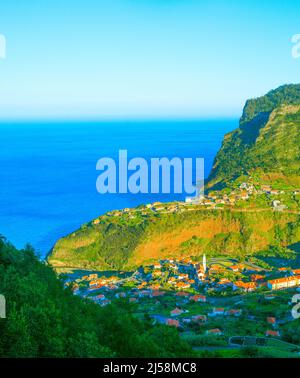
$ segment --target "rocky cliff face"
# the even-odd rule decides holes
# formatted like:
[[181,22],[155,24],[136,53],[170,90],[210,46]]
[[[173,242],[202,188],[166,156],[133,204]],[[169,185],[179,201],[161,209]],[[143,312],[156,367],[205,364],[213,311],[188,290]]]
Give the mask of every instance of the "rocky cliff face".
[[257,99],[248,100],[244,108],[243,114],[240,120],[240,127],[225,136],[222,146],[215,159],[214,165],[208,180],[208,188],[221,189],[243,175],[247,176],[254,175],[258,177],[265,177],[269,176],[271,181],[274,174],[282,180],[299,188],[300,158],[300,85],[286,85],[270,92],[266,95]]

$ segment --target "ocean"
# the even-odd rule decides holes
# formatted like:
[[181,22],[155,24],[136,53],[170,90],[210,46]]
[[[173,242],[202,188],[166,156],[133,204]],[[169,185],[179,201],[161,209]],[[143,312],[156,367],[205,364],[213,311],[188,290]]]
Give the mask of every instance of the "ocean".
[[108,211],[158,201],[184,200],[186,194],[99,194],[96,189],[96,180],[99,174],[96,170],[96,162],[103,157],[117,158],[119,150],[126,149],[129,157],[142,157],[148,161],[151,157],[176,157],[205,158],[205,177],[209,174],[216,154],[221,145],[224,134],[238,127],[238,120],[233,119],[220,120],[176,121],[130,121],[90,122],[24,122],[0,124],[0,232],[18,248],[22,248],[26,243],[30,243],[41,257],[45,256],[53,246],[57,239],[75,230],[82,224]]

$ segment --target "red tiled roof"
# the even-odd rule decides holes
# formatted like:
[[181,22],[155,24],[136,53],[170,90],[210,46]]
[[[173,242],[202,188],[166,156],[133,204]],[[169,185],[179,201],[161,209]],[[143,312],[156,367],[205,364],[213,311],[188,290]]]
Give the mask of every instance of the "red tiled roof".
[[95,297],[98,299],[106,298],[105,297],[105,295],[101,294],[100,294]]
[[180,314],[184,311],[183,310],[176,308],[175,309],[170,312],[170,313],[175,315]]
[[274,284],[288,282],[296,280],[300,280],[300,275],[298,276],[293,276],[281,278],[276,279],[268,281],[269,284]]
[[206,301],[206,296],[200,295],[194,295],[190,297],[190,300],[197,301],[199,300]]
[[180,327],[179,326],[179,321],[175,319],[167,319],[167,320],[166,324],[170,326]]
[[251,274],[251,279],[254,281],[256,281],[264,279],[264,276],[257,274],[253,274],[252,276]]
[[266,331],[266,336],[272,336],[279,337],[280,335],[281,334],[277,331],[269,330]]
[[206,315],[196,315],[192,317],[192,320],[195,322],[199,320],[204,321],[204,323],[207,319]]
[[216,328],[217,329],[211,329],[206,332],[210,333],[214,333],[212,334],[218,333],[222,333],[220,329]]
[[189,296],[189,293],[183,292],[178,292],[174,295],[179,296],[183,296],[184,297]]
[[228,314],[233,315],[241,313],[243,311],[240,309],[231,309],[227,311]]
[[235,284],[235,286],[246,289],[252,289],[257,287],[255,286],[257,286],[255,282],[250,282],[236,281]]

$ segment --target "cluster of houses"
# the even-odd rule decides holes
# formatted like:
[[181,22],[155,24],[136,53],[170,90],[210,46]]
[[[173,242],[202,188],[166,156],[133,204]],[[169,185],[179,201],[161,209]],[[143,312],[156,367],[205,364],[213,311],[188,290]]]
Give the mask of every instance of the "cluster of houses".
[[[136,208],[125,208],[122,210],[117,210],[106,213],[105,217],[114,218],[118,218],[125,215],[128,219],[133,219],[141,216],[146,218],[150,215],[159,213],[163,214],[174,213],[178,213],[188,211],[195,211],[199,209],[199,206],[204,206],[210,208],[215,208],[219,205],[224,205],[233,206],[238,202],[248,200],[251,196],[265,194],[272,196],[277,196],[284,193],[286,191],[274,189],[269,185],[262,185],[258,187],[250,183],[243,182],[238,188],[233,190],[228,194],[218,191],[212,192],[207,195],[202,194],[194,197],[187,197],[185,202],[177,202],[167,203],[155,202],[150,204],[142,205]],[[282,211],[288,207],[283,204],[276,197],[272,202],[272,208],[276,211]],[[93,224],[99,224],[101,221],[101,217],[94,220]],[[300,195],[300,190],[291,191],[293,195]]]
[[245,200],[249,199],[249,197],[257,192],[253,185],[249,185],[246,183],[242,183],[236,190],[232,190],[229,194],[220,192],[222,191],[209,193],[207,196],[203,195],[197,198],[192,199],[194,198],[188,197],[186,200],[187,203],[196,203],[208,206],[213,207],[217,205],[228,205],[232,206],[237,202],[241,200]]
[[[252,292],[260,288],[264,287],[270,290],[280,290],[292,288],[300,286],[300,269],[279,268],[277,272],[266,272],[258,274],[250,274],[247,281],[239,280],[232,282],[230,280],[226,280],[227,285],[232,286],[233,290],[240,290],[246,292]],[[269,275],[275,275],[279,275],[279,278],[269,279],[268,278]],[[236,271],[235,266],[232,270]]]
[[[179,328],[185,329],[187,327],[193,324],[204,325],[209,322],[209,319],[220,316],[229,317],[238,317],[242,315],[242,309],[229,309],[213,307],[210,311],[204,311],[208,313],[206,314],[202,313],[202,314],[189,315],[188,305],[186,304],[191,303],[199,302],[205,304],[207,301],[207,297],[203,295],[192,295],[188,293],[184,292],[179,292],[174,295],[186,298],[184,309],[180,304],[169,312],[169,317],[165,317],[160,315],[153,315],[152,317],[158,321],[158,322]],[[212,333],[218,336],[218,333],[211,332]],[[210,333],[211,330],[208,330],[207,333]]]
[[[269,280],[267,279],[269,272],[247,271],[245,275],[246,268],[244,264],[239,264],[223,267],[215,263],[207,267],[205,256],[202,263],[197,263],[188,258],[179,260],[173,259],[160,260],[147,267],[140,267],[131,277],[121,278],[115,275],[108,277],[99,277],[97,273],[82,276],[74,281],[68,281],[65,285],[71,285],[74,293],[87,298],[102,306],[108,305],[115,299],[125,298],[131,303],[136,303],[143,306],[144,300],[150,300],[147,309],[151,310],[151,306],[159,303],[159,308],[170,307],[168,316],[157,315],[160,322],[176,328],[185,329],[194,325],[209,327],[211,319],[218,317],[240,317],[243,313],[242,308],[233,308],[215,307],[214,297],[208,297],[207,292],[209,288],[230,288],[234,291],[252,292],[260,287],[264,287],[268,290],[280,290],[300,286],[300,269],[281,268],[278,273],[285,276]],[[273,317],[268,317],[266,321],[270,327],[266,331],[265,335],[271,337],[280,337],[277,320]],[[220,329],[214,328],[204,331],[208,335],[222,336],[224,332]],[[220,277],[224,271],[229,271],[235,274],[236,280]],[[266,291],[265,300],[271,300],[276,297],[273,293]],[[194,303],[199,303],[199,313],[195,313],[195,306],[190,307]],[[161,278],[163,283],[168,285],[169,289],[162,287]],[[175,303],[174,308],[169,305]],[[131,283],[126,288],[126,283]],[[192,314],[188,313],[193,308]],[[169,301],[171,297],[175,299]],[[218,278],[215,278],[216,273]]]
[[[243,201],[248,200],[251,196],[265,194],[272,196],[277,196],[286,192],[282,190],[273,189],[270,185],[261,185],[260,187],[256,187],[250,183],[243,182],[237,189],[233,190],[228,194],[220,191],[210,193],[206,196],[207,195],[203,195],[196,197],[186,197],[186,203],[193,204],[204,205],[210,207],[215,207],[218,205],[227,205],[231,206],[235,205],[239,201]],[[272,207],[274,210],[281,211],[285,210],[287,207],[278,200],[276,199],[272,201]],[[300,190],[295,190],[291,192],[294,195],[300,195]]]
[[[111,300],[107,298],[103,293],[98,294],[94,296],[90,295],[92,292],[97,291],[101,289],[105,292],[113,293],[114,291],[118,289],[118,284],[119,278],[115,276],[107,277],[103,277],[99,278],[97,273],[91,273],[93,274],[85,275],[77,279],[76,278],[74,282],[70,280],[66,281],[65,286],[71,286],[73,293],[93,300],[100,305],[104,306],[111,303]],[[82,285],[87,286],[83,291],[82,289]]]
[[[136,302],[141,298],[152,298],[161,297],[168,293],[172,293],[177,297],[196,302],[206,302],[206,295],[204,295],[208,290],[217,292],[229,289],[233,291],[241,291],[247,293],[252,292],[260,288],[264,288],[267,290],[282,290],[300,286],[300,269],[295,269],[281,268],[276,272],[270,271],[257,272],[257,268],[247,268],[242,264],[225,267],[215,263],[207,267],[205,255],[202,263],[194,262],[188,258],[179,260],[173,259],[167,259],[159,261],[148,267],[140,267],[134,275],[125,279],[121,279],[117,276],[103,277],[98,277],[97,273],[83,276],[77,279],[73,282],[67,282],[66,285],[72,284],[72,288],[75,294],[80,294],[92,299],[102,306],[109,304],[112,298],[127,298],[131,302]],[[130,290],[121,288],[130,281],[131,285]],[[229,278],[225,277],[227,272],[232,272],[234,275]],[[272,276],[272,280],[267,278]],[[97,295],[93,296],[94,291]]]
[[175,260],[177,259],[165,259],[151,266],[146,268],[142,267],[138,270],[139,274],[135,277],[143,282],[138,286],[139,288],[147,286],[151,288],[158,289],[161,287],[160,282],[164,280],[164,286],[167,285],[168,289],[173,290],[176,292],[189,289],[194,289],[194,290],[198,287],[200,279],[199,278],[200,271],[198,265],[200,264],[195,264],[189,259]]
[[[199,325],[205,325],[209,320],[209,318],[220,317],[240,317],[243,313],[242,309],[231,309],[219,308],[215,307],[207,314],[202,314],[196,315],[189,317],[185,317],[189,311],[178,308],[173,309],[170,313],[170,318],[166,318],[160,322],[162,322],[170,326],[173,326],[177,328],[184,328],[191,323],[195,323]],[[278,328],[278,320],[274,317],[268,317],[265,319],[266,327],[272,328],[266,330],[265,335],[267,337],[279,337],[281,336],[280,332]],[[223,331],[218,328],[214,328],[204,331],[208,335],[212,335],[219,336],[223,335]],[[188,298],[191,300],[192,297]]]
[[[167,203],[155,202],[150,204],[142,205],[136,208],[125,208],[122,210],[117,210],[106,213],[106,216],[118,218],[125,215],[130,219],[134,219],[138,216],[147,217],[152,214],[160,213],[164,214],[173,213],[178,213],[183,212],[187,210],[194,210],[186,207],[184,202],[177,202]],[[100,218],[98,218],[93,221],[94,225],[100,223]]]

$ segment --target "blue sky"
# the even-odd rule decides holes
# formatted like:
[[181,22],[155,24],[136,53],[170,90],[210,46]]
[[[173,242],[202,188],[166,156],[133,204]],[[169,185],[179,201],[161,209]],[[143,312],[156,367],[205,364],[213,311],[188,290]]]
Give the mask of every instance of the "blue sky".
[[113,118],[173,118],[237,117],[240,113],[246,99],[260,95],[284,83],[300,82],[300,60],[293,59],[291,53],[291,37],[300,32],[300,3],[274,0],[246,0],[242,1],[226,0],[63,0],[11,0],[0,3],[0,34],[5,35],[7,43],[7,60],[0,60],[0,118],[88,118],[92,119]]

